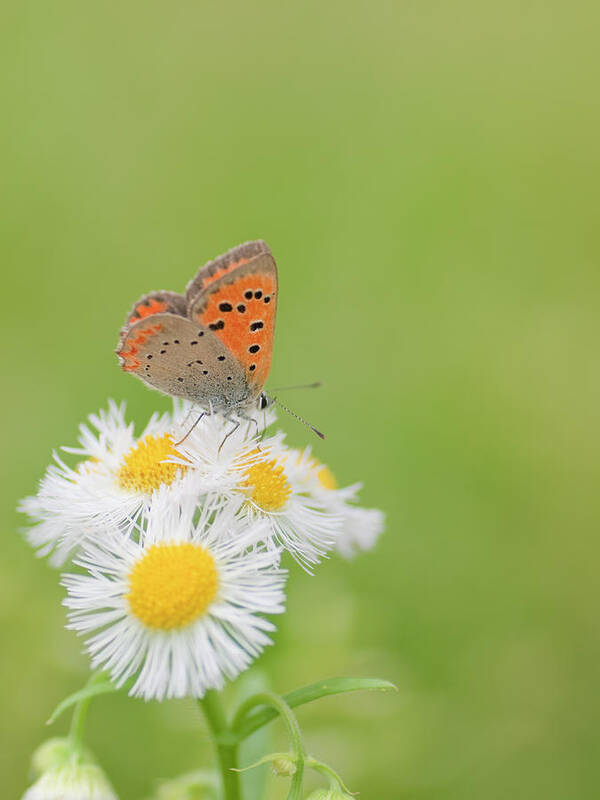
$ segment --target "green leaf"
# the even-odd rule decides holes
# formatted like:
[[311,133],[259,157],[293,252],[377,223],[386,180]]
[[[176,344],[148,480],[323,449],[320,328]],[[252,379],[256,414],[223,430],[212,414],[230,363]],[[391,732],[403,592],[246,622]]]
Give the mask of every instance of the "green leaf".
[[[371,678],[331,678],[295,690],[282,696],[291,709],[327,696],[350,692],[365,690],[370,691],[398,691],[396,686],[388,681]],[[277,717],[277,712],[271,708],[265,708],[250,714],[240,723],[236,731],[237,738],[241,741],[255,731]]]
[[68,696],[59,703],[46,723],[48,725],[52,724],[68,709],[84,700],[90,699],[96,696],[121,691],[110,680],[108,675],[101,673],[88,684],[76,692]]

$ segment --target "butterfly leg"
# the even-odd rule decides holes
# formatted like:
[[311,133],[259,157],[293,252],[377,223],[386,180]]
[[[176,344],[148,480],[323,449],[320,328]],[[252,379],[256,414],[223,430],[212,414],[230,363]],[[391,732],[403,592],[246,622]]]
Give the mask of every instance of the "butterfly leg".
[[[248,432],[250,429],[250,424],[254,424],[256,427],[256,434],[261,440],[264,439],[267,427],[267,420],[266,411],[261,415],[263,424],[262,429],[261,428],[259,422],[255,417],[249,416],[245,417],[248,423]],[[259,445],[257,444],[258,449],[260,449]]]
[[189,436],[198,424],[205,415],[207,413],[203,411],[198,417],[189,430],[182,439],[174,443],[175,448],[176,447],[182,444]]
[[[220,455],[222,449],[227,439],[231,436],[237,431],[241,424],[238,419],[235,423],[233,428],[227,433],[222,441],[219,446],[218,451],[218,455]],[[233,421],[230,418],[229,421]]]
[[[248,416],[242,412],[241,415],[248,424],[247,428],[248,432],[248,435],[250,435],[250,428],[251,424],[256,425],[256,435],[262,440],[266,432],[267,424],[266,415],[266,411],[263,417],[263,424],[262,431],[259,422],[256,418],[252,416]],[[260,450],[260,445],[257,441],[257,449]]]

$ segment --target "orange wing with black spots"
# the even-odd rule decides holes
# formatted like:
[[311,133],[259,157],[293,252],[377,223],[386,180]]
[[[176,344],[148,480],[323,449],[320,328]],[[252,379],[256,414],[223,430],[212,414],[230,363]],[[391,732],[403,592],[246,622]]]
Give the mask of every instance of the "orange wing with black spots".
[[116,352],[121,360],[121,366],[124,371],[129,372],[133,372],[141,368],[144,348],[148,340],[158,334],[162,329],[160,322],[154,321],[150,321],[146,324],[140,325],[135,325],[131,328],[123,331],[121,337],[119,348]]
[[188,285],[186,291],[186,298],[190,306],[196,298],[208,285],[234,270],[238,267],[248,263],[262,253],[271,253],[268,246],[263,240],[257,240],[244,243],[230,250],[226,253],[209,262],[200,269],[195,277]]
[[[141,320],[152,316],[159,313],[169,313],[186,316],[187,306],[186,299],[179,294],[169,291],[157,291],[143,296],[136,302],[128,313],[125,319],[125,325],[121,332],[119,344],[119,349],[122,349],[126,336],[130,327]],[[123,365],[123,369],[127,368]]]
[[210,281],[205,290],[195,297],[187,313],[190,319],[214,332],[244,369],[247,382],[254,397],[259,395],[267,379],[271,364],[277,301],[277,271],[275,262],[267,247],[244,264],[238,264],[226,273]]

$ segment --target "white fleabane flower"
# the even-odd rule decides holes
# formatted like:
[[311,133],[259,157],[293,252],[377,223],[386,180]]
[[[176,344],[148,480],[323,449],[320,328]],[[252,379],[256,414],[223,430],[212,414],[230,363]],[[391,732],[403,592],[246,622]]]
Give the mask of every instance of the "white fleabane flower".
[[41,776],[24,794],[22,800],[119,800],[101,768],[94,763],[81,763],[77,758],[72,758],[65,763],[57,765],[45,772]]
[[141,512],[149,507],[153,493],[162,486],[170,486],[174,503],[183,495],[200,492],[203,488],[198,482],[198,475],[183,464],[169,463],[171,458],[178,455],[173,443],[179,436],[182,420],[175,414],[153,415],[140,437],[134,437],[133,423],[126,423],[124,403],[118,406],[110,400],[108,409],[89,416],[90,426],[80,426],[80,448],[62,448],[82,460],[72,469],[55,453],[55,463],[49,466],[36,495],[23,500],[18,508],[30,516],[36,524],[26,532],[27,537],[40,556],[50,555],[50,562],[57,566],[61,566],[88,536],[101,535],[105,528],[128,528]]
[[293,470],[289,468],[291,463],[289,456],[292,451],[284,444],[282,433],[260,442],[260,448],[253,452],[253,461],[249,462],[236,488],[246,499],[240,511],[249,519],[262,519],[267,521],[271,533],[266,544],[288,550],[298,563],[310,573],[312,565],[316,564],[334,547],[341,530],[342,516],[316,494],[306,491],[312,469],[308,464],[295,466]]
[[286,467],[293,481],[303,485],[306,492],[312,497],[316,498],[333,514],[341,518],[341,530],[335,541],[335,548],[344,558],[352,558],[357,552],[372,549],[383,530],[386,516],[379,509],[365,509],[356,505],[362,484],[358,483],[342,488],[338,488],[337,480],[329,468],[320,462],[312,455],[311,448],[307,447],[304,451],[290,450],[286,453]]
[[264,523],[249,524],[237,516],[238,504],[230,502],[225,506],[209,498],[200,509],[193,501],[171,504],[168,491],[157,492],[150,515],[143,515],[139,541],[117,535],[96,543],[86,541],[77,562],[88,574],[63,576],[68,594],[64,604],[70,609],[70,627],[85,635],[93,633],[86,643],[94,668],[103,667],[119,686],[135,675],[130,694],[150,699],[190,696],[201,697],[209,688],[221,689],[226,679],[236,678],[271,641],[267,633],[276,629],[263,615],[283,612],[285,572],[278,568],[279,553],[256,547],[265,536]]

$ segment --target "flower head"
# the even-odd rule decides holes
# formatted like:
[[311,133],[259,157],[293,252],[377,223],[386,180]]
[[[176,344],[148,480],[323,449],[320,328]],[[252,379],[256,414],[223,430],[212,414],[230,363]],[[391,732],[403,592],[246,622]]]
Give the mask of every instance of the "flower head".
[[311,448],[307,447],[304,451],[290,450],[287,454],[287,468],[293,479],[303,486],[305,492],[331,514],[341,519],[340,530],[335,540],[335,549],[346,558],[352,558],[357,552],[372,549],[384,528],[385,516],[379,509],[365,509],[356,505],[361,484],[357,483],[340,489],[332,471],[313,456]]
[[236,488],[246,499],[241,511],[250,519],[263,519],[269,524],[270,538],[266,544],[286,549],[308,572],[334,547],[341,530],[342,518],[338,511],[328,506],[321,497],[308,491],[310,469],[308,465],[291,469],[291,454],[295,452],[285,445],[283,434],[278,434],[261,442],[260,449],[253,452],[253,460],[247,464]]
[[196,483],[198,476],[181,463],[173,463],[173,457],[178,455],[174,442],[179,432],[180,421],[176,414],[153,415],[141,436],[135,438],[132,423],[125,423],[125,407],[110,401],[108,408],[89,418],[92,427],[80,426],[80,448],[62,448],[82,460],[72,468],[57,454],[42,480],[37,495],[25,498],[20,505],[20,510],[30,516],[36,524],[27,533],[27,537],[40,556],[50,555],[51,563],[59,567],[75,552],[86,539],[101,536],[106,528],[128,529],[142,511],[150,506],[153,493],[168,486],[175,502],[179,496],[202,490]]
[[97,543],[85,542],[77,562],[88,574],[64,576],[71,627],[83,634],[94,633],[86,642],[94,668],[103,666],[118,685],[135,676],[130,693],[147,699],[203,695],[209,688],[222,688],[226,678],[233,679],[271,642],[268,634],[275,626],[261,615],[283,612],[285,573],[278,568],[279,553],[257,547],[265,535],[264,523],[249,523],[237,514],[239,503],[222,504],[215,496],[199,507],[194,499],[173,505],[167,491],[156,493],[151,513],[142,515],[139,540],[116,535]]

